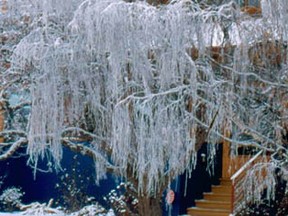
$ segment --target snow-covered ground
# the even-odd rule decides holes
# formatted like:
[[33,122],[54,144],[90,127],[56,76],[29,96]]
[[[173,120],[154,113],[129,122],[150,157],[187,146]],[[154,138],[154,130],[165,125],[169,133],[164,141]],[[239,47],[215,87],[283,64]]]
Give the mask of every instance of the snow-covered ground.
[[18,212],[11,212],[7,213],[3,212],[0,212],[0,216],[78,216],[82,215],[89,216],[96,216],[94,215],[101,216],[115,216],[113,210],[110,210],[106,213],[104,209],[101,206],[97,205],[92,205],[86,206],[80,210],[76,212],[68,214],[60,210],[54,208],[50,208],[42,204],[36,203],[29,205],[29,208],[24,211]]
[[[25,216],[29,215],[22,212],[17,212],[5,213],[1,213],[0,211],[0,216],[20,216],[27,215]],[[66,213],[52,214],[47,213],[43,215],[42,214],[40,215],[38,214],[32,216],[74,216],[74,214],[64,214]],[[116,215],[112,212],[107,212],[109,213],[97,214],[100,216],[114,216]],[[89,214],[86,216],[94,216],[93,214]]]

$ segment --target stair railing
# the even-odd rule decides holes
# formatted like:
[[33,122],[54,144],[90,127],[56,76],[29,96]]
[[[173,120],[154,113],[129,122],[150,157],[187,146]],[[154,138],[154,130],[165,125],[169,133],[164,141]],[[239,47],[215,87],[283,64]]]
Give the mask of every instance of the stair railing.
[[246,202],[248,202],[252,200],[247,200],[247,198],[245,198],[245,178],[248,171],[250,169],[256,164],[262,160],[263,160],[261,156],[263,154],[263,150],[261,150],[248,161],[231,177],[232,187],[232,194],[231,211],[232,214],[235,215],[242,209]]

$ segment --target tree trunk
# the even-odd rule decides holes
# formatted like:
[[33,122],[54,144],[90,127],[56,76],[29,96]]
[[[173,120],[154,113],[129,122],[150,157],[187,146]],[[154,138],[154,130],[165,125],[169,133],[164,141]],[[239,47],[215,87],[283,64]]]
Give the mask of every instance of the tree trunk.
[[[4,112],[3,103],[1,103],[0,106],[0,131],[2,132],[4,129],[4,125],[5,119]],[[0,136],[0,143],[3,143],[4,141],[4,137],[2,136]]]
[[139,202],[138,204],[139,216],[160,216],[162,215],[161,200],[161,196],[153,197],[149,197],[143,196],[138,198]]

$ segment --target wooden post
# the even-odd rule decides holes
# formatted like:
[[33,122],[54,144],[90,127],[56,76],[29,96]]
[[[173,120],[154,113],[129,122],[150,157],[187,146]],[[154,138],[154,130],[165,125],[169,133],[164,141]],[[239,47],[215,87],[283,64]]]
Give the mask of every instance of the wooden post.
[[[223,142],[222,159],[222,179],[230,179],[231,175],[231,172],[229,172],[230,167],[231,163],[230,154],[230,142],[224,139]],[[224,130],[224,136],[228,138],[229,136],[230,138],[230,130],[226,128]]]
[[232,197],[231,202],[231,206],[230,213],[234,214],[232,213],[234,213],[234,209],[235,195],[235,186],[234,188],[235,184],[234,186],[234,180],[232,180],[232,186],[231,191],[232,189],[231,194],[231,199]]

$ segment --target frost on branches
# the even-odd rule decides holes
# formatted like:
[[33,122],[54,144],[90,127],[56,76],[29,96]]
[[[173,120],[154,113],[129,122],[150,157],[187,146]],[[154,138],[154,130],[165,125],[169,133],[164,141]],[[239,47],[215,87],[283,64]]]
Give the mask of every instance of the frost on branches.
[[[20,145],[28,143],[29,162],[37,166],[38,158],[46,158],[52,161],[59,169],[62,156],[62,145],[95,159],[97,181],[105,177],[107,171],[111,171],[135,184],[139,194],[145,196],[155,196],[165,188],[171,180],[186,170],[191,172],[196,162],[196,153],[203,142],[218,143],[225,139],[231,141],[233,145],[254,145],[274,153],[283,148],[286,153],[287,137],[287,84],[288,80],[287,67],[287,12],[288,4],[286,0],[261,0],[262,16],[255,18],[243,13],[234,1],[223,1],[217,5],[212,5],[207,1],[175,0],[166,5],[154,6],[143,1],[130,2],[119,0],[75,0],[69,5],[66,0],[57,1],[47,0],[42,2],[34,1],[24,1],[16,7],[11,4],[6,16],[22,4],[28,8],[29,25],[30,31],[14,46],[10,60],[12,66],[0,75],[4,83],[11,83],[1,90],[11,96],[16,93],[21,96],[18,102],[25,98],[31,105],[27,122],[21,129],[16,129],[16,123],[5,126],[14,132],[14,142]],[[73,143],[72,137],[80,139],[89,139],[89,145]],[[215,146],[210,147],[210,162],[215,155]],[[224,130],[230,130],[233,137],[224,137]],[[243,134],[248,135],[252,139],[242,140]],[[2,135],[9,135],[8,131],[3,131]]]

